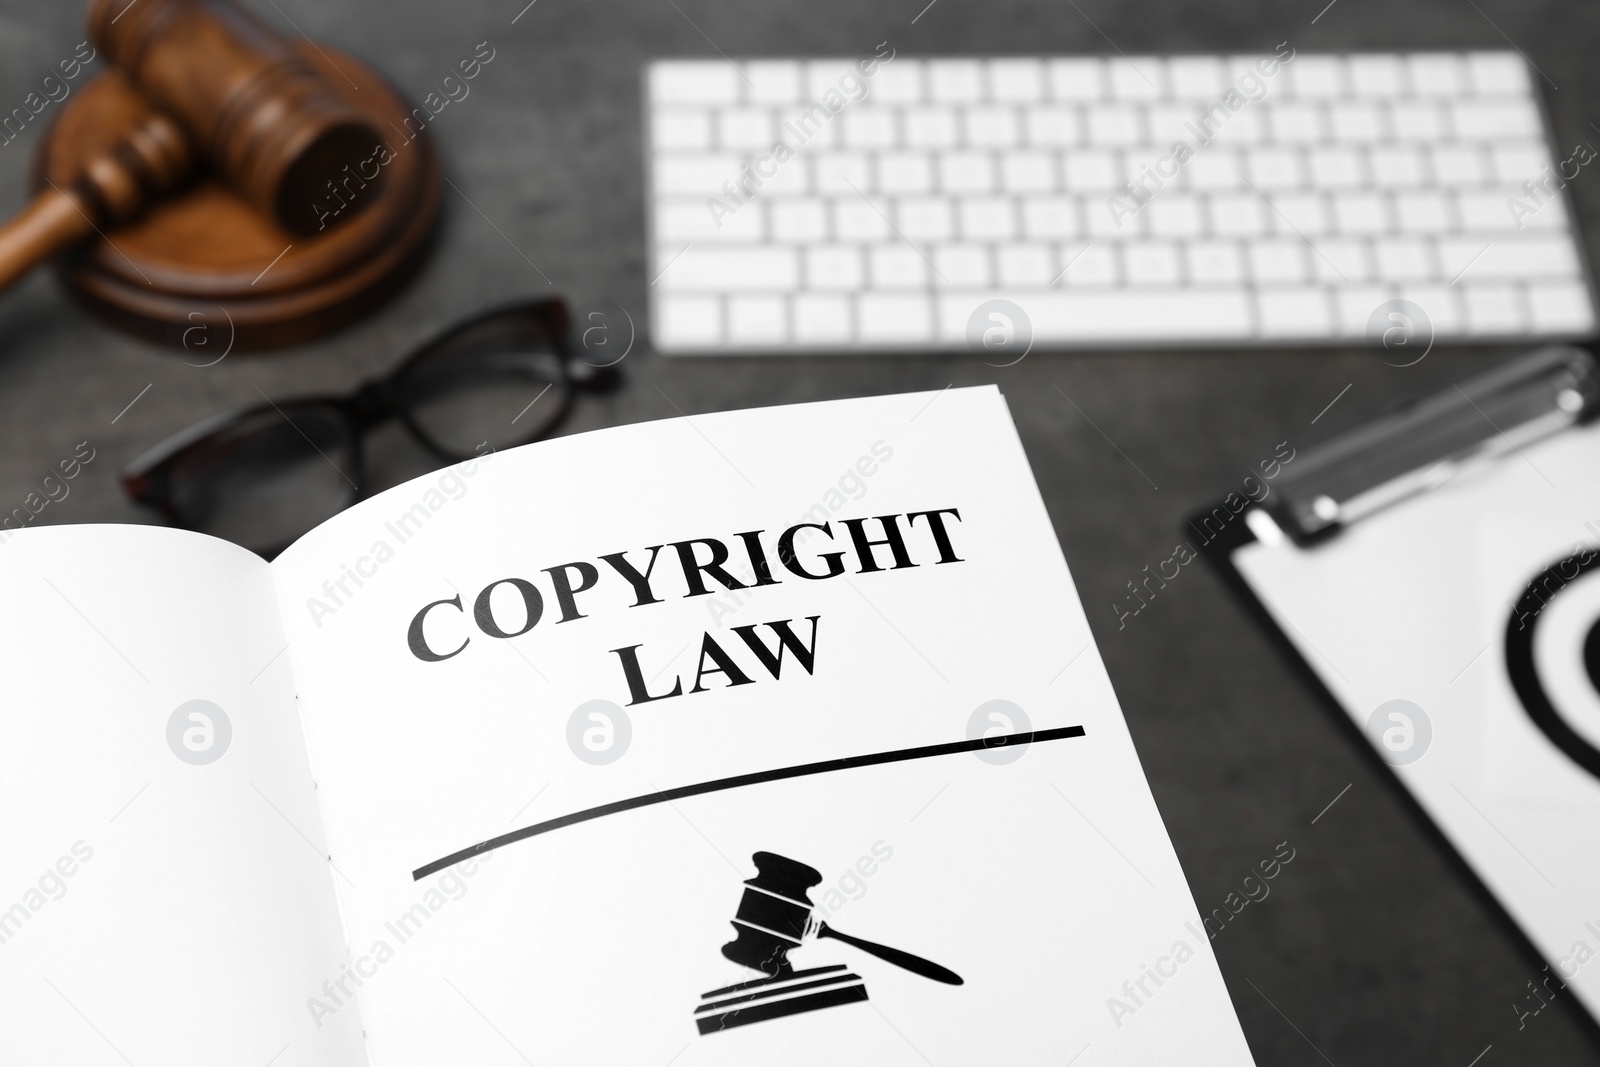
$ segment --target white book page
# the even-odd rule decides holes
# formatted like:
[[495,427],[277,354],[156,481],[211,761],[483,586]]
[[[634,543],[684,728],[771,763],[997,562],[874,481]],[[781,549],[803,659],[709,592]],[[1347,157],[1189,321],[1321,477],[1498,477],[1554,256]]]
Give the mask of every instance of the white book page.
[[0,543],[0,670],[7,682],[0,713],[0,810],[5,813],[0,865],[0,1063],[99,1065],[351,1067],[363,1061],[359,1020],[352,1009],[318,1031],[307,1025],[305,996],[341,970],[343,943],[317,813],[268,567],[260,558],[229,543],[191,533],[143,526],[60,526],[24,530]]
[[[734,412],[632,426],[545,442],[448,469],[384,493],[317,529],[273,563],[334,860],[355,885],[342,895],[374,1064],[918,1064],[1063,1064],[1092,1046],[1094,1064],[1252,1062],[1181,871],[1155,807],[1003,399],[992,387]],[[966,743],[971,737],[1029,729],[1051,733],[1019,750],[928,753],[696,792],[696,784],[859,756]],[[412,873],[492,838],[544,823],[546,829],[414,881]],[[960,986],[822,934],[827,929],[914,954]],[[799,577],[780,557],[780,535],[799,522],[826,523],[788,557],[818,578]],[[878,544],[869,570],[847,522],[856,519],[868,540],[886,539],[888,515],[906,556]],[[774,653],[784,619],[796,639],[771,671],[738,627]],[[725,577],[685,569],[677,542],[702,563],[726,547]],[[645,571],[660,546],[643,594],[607,556]],[[738,939],[768,952],[722,951]],[[735,914],[753,923],[736,939]]]

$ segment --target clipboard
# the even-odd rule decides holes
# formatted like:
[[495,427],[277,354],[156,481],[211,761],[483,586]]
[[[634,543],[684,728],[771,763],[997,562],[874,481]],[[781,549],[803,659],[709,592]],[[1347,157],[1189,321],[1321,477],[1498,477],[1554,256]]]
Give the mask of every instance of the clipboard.
[[1548,989],[1570,987],[1591,1015],[1600,1020],[1600,672],[1600,369],[1590,351],[1553,344],[1403,408],[1297,456],[1245,498],[1236,492],[1189,522],[1205,554],[1272,623],[1448,842],[1548,963]]

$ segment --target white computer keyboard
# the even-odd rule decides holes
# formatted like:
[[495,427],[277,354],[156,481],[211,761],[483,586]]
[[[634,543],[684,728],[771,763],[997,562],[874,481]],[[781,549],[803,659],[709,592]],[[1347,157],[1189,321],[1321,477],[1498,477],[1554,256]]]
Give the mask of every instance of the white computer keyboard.
[[1216,57],[754,60],[658,61],[647,67],[648,213],[653,342],[659,351],[679,353],[899,350],[972,347],[995,299],[1021,310],[1034,344],[1045,347],[1337,343],[1367,336],[1376,311],[1404,299],[1425,313],[1415,327],[1441,339],[1477,340],[1589,334],[1595,322],[1592,293],[1573,220],[1553,173],[1576,174],[1586,163],[1550,143],[1531,71],[1515,52]]

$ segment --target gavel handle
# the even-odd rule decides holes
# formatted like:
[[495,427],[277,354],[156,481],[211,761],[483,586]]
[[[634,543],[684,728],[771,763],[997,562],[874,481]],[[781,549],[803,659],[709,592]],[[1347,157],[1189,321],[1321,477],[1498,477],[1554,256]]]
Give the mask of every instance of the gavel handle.
[[907,952],[838,932],[822,921],[815,935],[819,938],[834,938],[921,976],[944,983],[958,986],[964,984],[963,979],[952,971],[931,961]]
[[48,188],[36,196],[25,208],[0,227],[0,290],[6,289],[38,264],[83,239],[95,230],[79,198],[72,193],[55,188]]
[[50,184],[16,215],[0,226],[0,292],[7,288],[35,266],[95,233],[98,228],[108,227],[136,215],[150,200],[172,188],[190,173],[193,165],[187,140],[172,120],[161,112],[150,109],[141,113],[117,142],[89,160],[71,184]]

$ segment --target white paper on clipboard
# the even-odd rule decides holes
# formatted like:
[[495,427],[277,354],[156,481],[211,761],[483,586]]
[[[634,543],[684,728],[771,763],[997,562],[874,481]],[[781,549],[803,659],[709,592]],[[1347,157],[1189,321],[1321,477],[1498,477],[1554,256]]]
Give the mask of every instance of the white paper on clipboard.
[[[1600,565],[1548,585],[1544,599],[1523,601],[1530,581],[1559,562],[1600,546],[1600,425],[1588,423],[1520,447],[1467,476],[1360,519],[1324,542],[1302,547],[1283,537],[1249,541],[1232,551],[1230,561],[1290,641],[1435,823],[1592,1014],[1600,1019],[1600,851],[1593,846],[1600,827],[1600,780],[1531,717],[1508,673],[1507,635],[1519,605],[1532,628],[1533,657],[1540,684],[1573,732],[1600,751],[1600,680],[1584,659],[1585,643],[1600,651]],[[1426,723],[1373,716],[1384,704],[1404,700],[1423,710]]]

